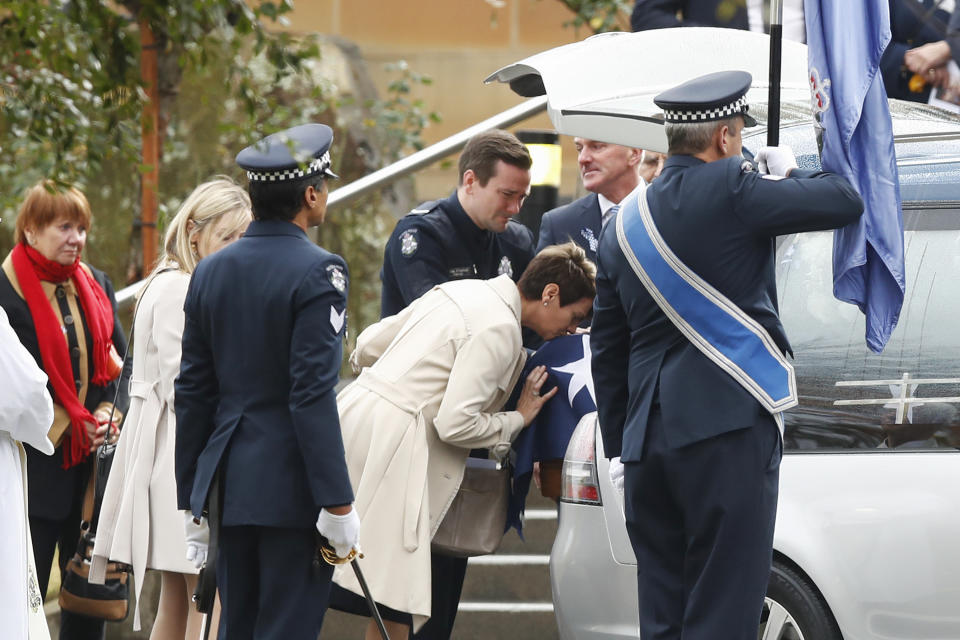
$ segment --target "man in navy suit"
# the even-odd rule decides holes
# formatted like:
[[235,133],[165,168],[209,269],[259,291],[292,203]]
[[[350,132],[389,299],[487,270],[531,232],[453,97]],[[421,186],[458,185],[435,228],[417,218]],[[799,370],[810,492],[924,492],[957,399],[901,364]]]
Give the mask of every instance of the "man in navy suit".
[[861,198],[841,176],[799,169],[787,148],[765,148],[756,155],[762,174],[740,156],[742,127],[755,124],[744,99],[752,78],[745,72],[722,72],[698,78],[659,95],[654,102],[664,110],[670,155],[658,180],[628,199],[600,238],[596,297],[591,335],[592,369],[605,455],[621,456],[625,469],[625,516],[637,563],[641,638],[650,640],[755,640],[770,568],[781,450],[779,411],[796,403],[796,385],[786,356],[791,349],[778,315],[774,257],[776,235],[839,227],[856,221],[863,211]]
[[353,497],[345,460],[334,390],[341,363],[347,299],[347,268],[343,259],[311,243],[305,229],[324,221],[330,177],[331,129],[314,123],[275,134],[239,153],[237,163],[247,171],[254,218],[241,240],[201,261],[192,276],[186,300],[180,377],[176,381],[176,470],[179,508],[187,512],[188,556],[200,566],[208,553],[203,516],[218,474],[222,506],[216,574],[222,606],[219,639],[271,638],[317,640],[329,595],[333,566],[314,563],[318,530],[343,558],[358,546],[359,521],[351,505]]
[[615,213],[617,205],[642,182],[640,169],[644,151],[640,149],[576,137],[574,141],[578,154],[578,164],[584,187],[592,193],[571,203],[546,212],[542,217],[537,252],[547,246],[572,241],[582,247],[591,261],[596,262],[597,244],[602,227]]

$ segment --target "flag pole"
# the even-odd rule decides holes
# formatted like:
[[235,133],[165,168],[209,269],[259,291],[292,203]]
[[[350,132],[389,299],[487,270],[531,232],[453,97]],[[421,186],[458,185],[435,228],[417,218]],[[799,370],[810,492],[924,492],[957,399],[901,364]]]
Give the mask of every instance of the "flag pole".
[[767,138],[767,146],[779,146],[780,104],[781,65],[782,51],[782,0],[770,0],[770,11],[769,16],[770,32],[769,84],[768,107]]

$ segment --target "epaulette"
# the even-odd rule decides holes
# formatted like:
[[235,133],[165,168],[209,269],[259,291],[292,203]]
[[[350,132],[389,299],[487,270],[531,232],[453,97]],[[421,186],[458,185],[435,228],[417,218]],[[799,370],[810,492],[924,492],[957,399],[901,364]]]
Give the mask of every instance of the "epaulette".
[[442,200],[434,200],[425,202],[412,209],[407,215],[420,215],[425,214],[437,209]]

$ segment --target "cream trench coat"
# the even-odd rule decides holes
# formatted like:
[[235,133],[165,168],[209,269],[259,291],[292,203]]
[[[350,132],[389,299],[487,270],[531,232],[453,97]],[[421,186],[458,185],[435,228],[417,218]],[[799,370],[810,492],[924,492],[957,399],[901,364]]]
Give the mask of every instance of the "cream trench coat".
[[174,381],[179,372],[184,318],[183,307],[190,276],[178,269],[157,274],[149,283],[138,301],[133,340],[134,355],[130,387],[130,405],[114,458],[101,509],[91,564],[90,582],[102,581],[108,560],[126,563],[133,566],[135,593],[133,629],[140,630],[139,599],[146,568],[196,575],[197,569],[187,560],[183,516],[177,511],[174,466],[174,448],[176,425],[174,409]]
[[[386,318],[362,332],[350,360],[355,370],[362,370],[358,378],[337,396],[346,457],[357,511],[361,520],[360,541],[365,558],[360,562],[375,601],[413,615],[414,629],[419,629],[431,614],[430,542],[460,486],[470,448],[486,447],[504,456],[524,424],[520,412],[497,412],[508,399],[527,358],[521,340],[520,297],[515,284],[507,275],[490,280],[460,280],[436,286],[397,315]],[[350,568],[343,564],[335,569],[334,582],[355,593],[363,594]]]

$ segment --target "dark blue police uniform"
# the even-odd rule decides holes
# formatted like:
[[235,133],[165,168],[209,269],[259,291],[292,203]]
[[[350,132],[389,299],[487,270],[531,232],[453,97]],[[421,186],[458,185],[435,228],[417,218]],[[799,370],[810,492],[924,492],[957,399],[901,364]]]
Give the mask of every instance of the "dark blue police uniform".
[[[601,236],[598,254],[597,292],[591,334],[592,368],[605,453],[621,457],[625,465],[625,508],[628,530],[637,559],[641,636],[646,640],[738,640],[755,639],[770,567],[781,449],[780,435],[773,417],[731,376],[695,347],[662,311],[628,263],[611,222]],[[839,227],[855,221],[862,212],[862,201],[846,180],[830,173],[794,170],[788,179],[764,179],[738,156],[707,163],[690,155],[671,155],[660,176],[645,192],[652,217],[667,246],[685,265],[762,326],[785,354],[791,349],[778,315],[774,257],[776,235]],[[730,86],[726,74],[718,74],[719,105],[743,97],[750,84]],[[689,112],[713,98],[704,87],[687,99]]]
[[[342,258],[314,245],[300,227],[282,220],[254,220],[241,240],[201,260],[192,277],[186,299],[180,376],[176,380],[176,471],[179,508],[202,513],[215,473],[221,473],[223,508],[216,576],[222,604],[220,638],[317,638],[329,595],[332,566],[315,567],[316,522],[321,508],[352,503],[353,497],[345,460],[334,390],[341,364],[347,294],[347,267]],[[308,152],[318,156],[330,147],[329,127],[322,148],[310,147]],[[301,178],[295,165],[280,180]],[[267,148],[261,150],[265,162],[277,164]],[[301,143],[295,128],[284,140]],[[325,171],[322,164],[312,164],[307,172]],[[275,175],[265,167],[260,175]]]
[[585,250],[589,260],[595,263],[598,243],[602,226],[602,216],[598,194],[592,193],[584,197],[545,213],[542,218],[536,252],[547,246],[572,241]]
[[504,232],[496,233],[479,228],[470,218],[455,193],[446,199],[423,203],[399,220],[386,245],[381,276],[382,283],[381,318],[396,314],[437,284],[457,279],[489,279],[505,273],[517,281],[534,255],[534,241],[531,231],[521,224],[511,220]]

